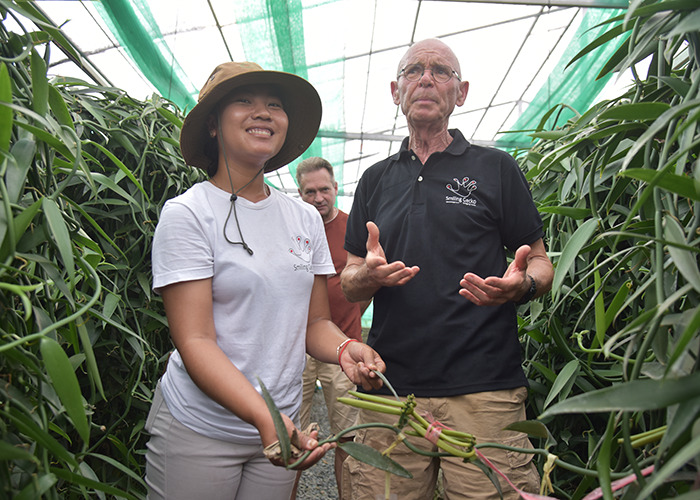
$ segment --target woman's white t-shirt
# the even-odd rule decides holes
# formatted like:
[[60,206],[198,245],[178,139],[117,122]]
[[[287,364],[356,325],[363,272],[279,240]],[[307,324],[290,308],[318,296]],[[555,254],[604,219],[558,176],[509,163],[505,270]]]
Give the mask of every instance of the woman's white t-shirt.
[[[230,244],[224,237],[224,226],[229,212],[231,195],[207,182],[197,184],[164,205],[154,236],[152,259],[154,290],[179,282],[212,278],[213,313],[218,345],[257,390],[261,392],[257,377],[261,379],[281,412],[295,419],[299,410],[302,391],[301,378],[305,360],[305,337],[311,291],[315,275],[335,274],[321,217],[313,206],[272,189],[269,197],[255,204],[241,197],[235,201],[238,221],[245,241],[254,252],[252,256],[240,245]],[[174,417],[187,427],[206,436],[237,443],[251,444],[261,441],[257,429],[239,418],[204,394],[189,376],[176,349],[171,356],[161,383],[164,399]],[[235,242],[242,240],[232,212],[225,229],[228,239]]]

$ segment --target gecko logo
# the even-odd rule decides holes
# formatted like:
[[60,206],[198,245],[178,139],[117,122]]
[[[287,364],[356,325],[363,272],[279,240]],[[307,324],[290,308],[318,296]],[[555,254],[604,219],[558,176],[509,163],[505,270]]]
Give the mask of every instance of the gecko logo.
[[475,180],[472,180],[465,176],[461,181],[457,178],[453,178],[453,182],[446,185],[446,188],[455,195],[447,195],[445,199],[447,204],[459,204],[471,206],[476,206],[476,199],[471,198],[471,193],[477,189],[477,184]]
[[312,272],[311,259],[311,244],[309,238],[297,235],[291,238],[293,245],[288,249],[289,253],[295,256],[304,262],[304,264],[294,264],[294,271],[304,270],[308,272]]

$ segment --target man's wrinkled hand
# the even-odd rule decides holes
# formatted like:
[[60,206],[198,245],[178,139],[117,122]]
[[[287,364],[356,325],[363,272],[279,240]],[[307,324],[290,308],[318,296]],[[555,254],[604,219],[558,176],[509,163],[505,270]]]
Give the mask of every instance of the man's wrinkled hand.
[[402,286],[412,279],[420,269],[416,266],[409,267],[400,261],[396,261],[388,263],[383,249],[379,241],[380,230],[374,222],[368,221],[366,225],[368,232],[368,237],[366,245],[367,253],[365,260],[369,277],[379,286],[384,287]]

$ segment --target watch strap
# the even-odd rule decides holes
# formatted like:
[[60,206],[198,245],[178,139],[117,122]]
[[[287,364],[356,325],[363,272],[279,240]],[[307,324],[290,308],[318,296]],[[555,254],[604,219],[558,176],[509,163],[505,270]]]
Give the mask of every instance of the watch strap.
[[517,305],[521,305],[526,303],[530,301],[535,296],[537,289],[536,283],[534,279],[531,275],[527,274],[527,278],[529,278],[530,282],[530,287],[526,293],[516,302]]

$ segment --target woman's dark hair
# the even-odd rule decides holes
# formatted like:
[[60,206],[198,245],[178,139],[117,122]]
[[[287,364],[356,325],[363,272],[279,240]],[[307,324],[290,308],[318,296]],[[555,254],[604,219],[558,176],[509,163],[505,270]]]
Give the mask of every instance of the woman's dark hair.
[[207,137],[203,150],[205,154],[209,161],[206,169],[209,177],[213,177],[218,170],[218,142],[217,137]]

